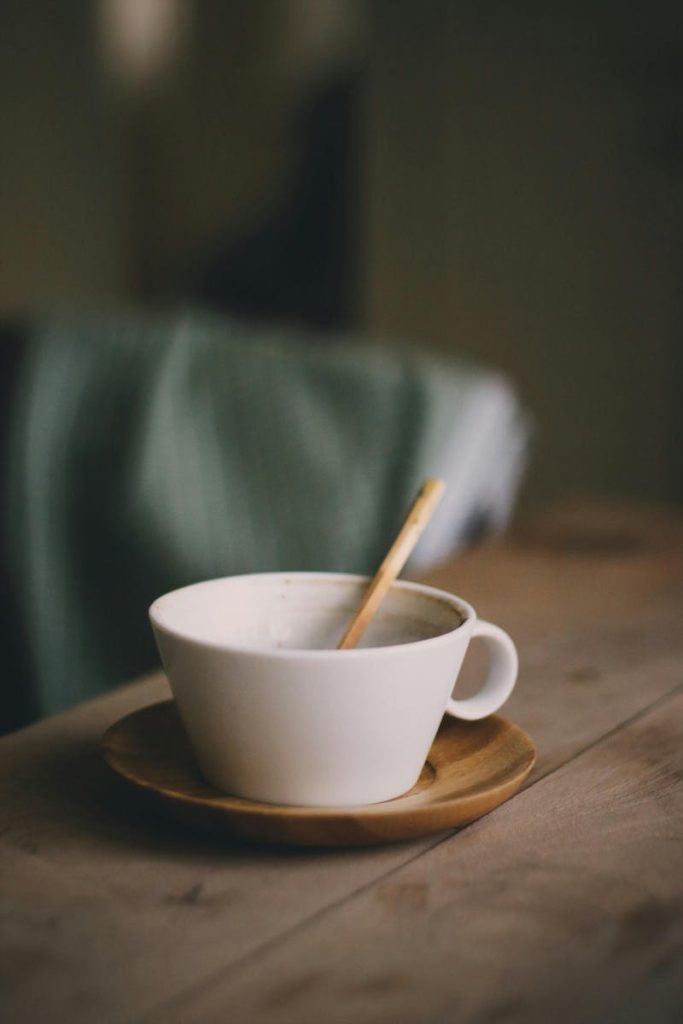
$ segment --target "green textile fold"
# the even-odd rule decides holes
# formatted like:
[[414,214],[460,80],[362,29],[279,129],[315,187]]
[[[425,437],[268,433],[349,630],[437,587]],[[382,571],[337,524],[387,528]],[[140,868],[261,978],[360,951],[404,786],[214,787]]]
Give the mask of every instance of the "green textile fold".
[[276,570],[374,571],[424,475],[436,472],[445,438],[457,430],[459,409],[480,374],[476,369],[442,363],[407,352],[358,345],[346,338],[315,344],[302,334],[267,332],[205,313],[160,317],[129,316],[54,318],[34,325],[22,367],[9,435],[7,564],[40,712],[51,714],[158,664],[146,613],[149,603],[163,592],[197,580],[231,574]]

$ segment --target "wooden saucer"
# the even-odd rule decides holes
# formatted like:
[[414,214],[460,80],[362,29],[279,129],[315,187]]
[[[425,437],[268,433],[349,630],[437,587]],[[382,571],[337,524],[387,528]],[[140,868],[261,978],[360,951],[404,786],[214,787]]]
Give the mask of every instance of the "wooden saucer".
[[360,846],[412,839],[462,826],[491,811],[517,791],[535,763],[535,747],[530,739],[517,725],[495,715],[477,722],[464,722],[445,716],[417,785],[405,795],[384,803],[350,808],[311,808],[260,803],[224,794],[203,781],[173,701],[165,701],[132,713],[109,728],[101,742],[104,757],[109,766],[150,802],[183,823],[206,830],[260,842],[315,846]]

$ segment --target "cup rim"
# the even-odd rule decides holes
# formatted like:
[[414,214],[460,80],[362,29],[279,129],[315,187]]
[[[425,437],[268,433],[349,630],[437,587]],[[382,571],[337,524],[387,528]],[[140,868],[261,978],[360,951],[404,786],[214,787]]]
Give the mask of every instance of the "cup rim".
[[390,587],[411,592],[446,603],[460,614],[461,622],[455,627],[435,636],[404,643],[361,648],[344,649],[270,648],[252,644],[241,644],[228,641],[218,641],[198,638],[193,634],[159,621],[159,604],[168,598],[185,591],[224,581],[235,581],[251,579],[272,580],[294,579],[298,580],[315,579],[346,580],[350,582],[371,582],[369,575],[330,572],[293,571],[237,574],[199,581],[170,591],[156,598],[149,607],[148,614],[154,631],[195,646],[199,648],[251,655],[278,660],[347,658],[372,657],[382,656],[388,652],[405,652],[446,643],[459,631],[476,620],[476,613],[473,607],[462,598],[447,591],[414,581],[396,580]]

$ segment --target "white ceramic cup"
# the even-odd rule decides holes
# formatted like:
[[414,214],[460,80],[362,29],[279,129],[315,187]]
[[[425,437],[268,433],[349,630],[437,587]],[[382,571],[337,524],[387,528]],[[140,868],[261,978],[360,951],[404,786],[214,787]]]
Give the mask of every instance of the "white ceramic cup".
[[[365,577],[323,573],[280,573],[229,577],[195,584],[162,596],[150,607],[150,617],[162,661],[203,776],[222,791],[257,801],[304,806],[352,806],[384,801],[405,793],[416,783],[444,713],[473,721],[496,711],[509,697],[517,678],[518,658],[512,639],[497,626],[477,619],[474,609],[459,597],[420,584],[395,582],[357,649],[339,651],[335,649],[369,582]],[[452,699],[453,688],[471,637],[483,637],[491,652],[488,674],[479,693],[464,700]]]

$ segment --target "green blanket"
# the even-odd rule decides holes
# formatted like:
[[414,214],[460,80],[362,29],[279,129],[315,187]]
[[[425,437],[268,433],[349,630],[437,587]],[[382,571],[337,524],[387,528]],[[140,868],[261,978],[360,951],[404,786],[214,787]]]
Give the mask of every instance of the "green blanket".
[[8,490],[10,507],[5,548],[13,598],[30,659],[32,681],[40,713],[55,712],[158,664],[145,610],[160,593],[196,580],[230,574],[284,569],[373,572],[424,475],[436,472],[446,439],[457,433],[459,409],[480,376],[478,370],[441,364],[409,353],[359,346],[344,338],[315,345],[303,335],[268,333],[204,313],[174,316],[53,319],[35,326],[24,359],[11,422]]

